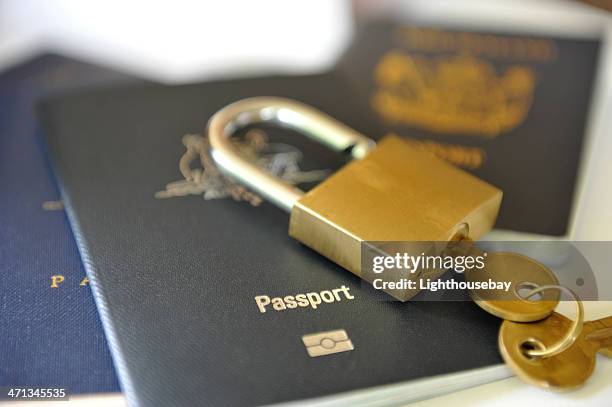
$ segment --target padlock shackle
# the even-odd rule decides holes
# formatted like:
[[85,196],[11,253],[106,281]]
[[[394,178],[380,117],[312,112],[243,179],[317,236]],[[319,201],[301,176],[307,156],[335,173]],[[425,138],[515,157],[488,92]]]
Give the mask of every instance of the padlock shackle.
[[211,155],[221,171],[254,191],[289,213],[295,203],[303,196],[303,191],[271,174],[244,158],[231,143],[230,138],[239,130],[249,125],[261,123],[273,123],[296,130],[338,152],[350,152],[353,158],[360,159],[375,147],[375,142],[327,115],[307,105],[288,99],[273,97],[255,97],[237,101],[220,110],[212,116],[207,125],[207,133],[211,148]]

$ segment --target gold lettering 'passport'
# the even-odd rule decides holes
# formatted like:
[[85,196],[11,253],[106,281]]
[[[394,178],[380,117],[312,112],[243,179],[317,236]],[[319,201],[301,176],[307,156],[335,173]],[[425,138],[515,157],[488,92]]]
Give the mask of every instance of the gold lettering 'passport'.
[[511,35],[487,32],[468,32],[379,22],[361,28],[340,64],[340,69],[348,75],[363,107],[371,112],[378,133],[369,136],[378,137],[393,133],[402,137],[414,145],[469,171],[504,190],[504,198],[496,227],[504,229],[550,235],[563,235],[567,233],[595,69],[599,46],[598,39],[564,39],[525,35]]

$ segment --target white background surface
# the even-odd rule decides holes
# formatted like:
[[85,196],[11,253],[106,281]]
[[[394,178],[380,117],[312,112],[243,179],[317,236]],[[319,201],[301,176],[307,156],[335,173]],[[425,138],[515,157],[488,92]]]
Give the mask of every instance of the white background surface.
[[[173,1],[117,0],[95,1],[73,0],[0,0],[0,68],[9,66],[42,49],[52,49],[87,60],[112,66],[156,80],[170,83],[272,71],[292,73],[313,72],[330,68],[351,38],[352,27],[349,3],[337,0],[273,0]],[[612,30],[611,16],[572,2],[523,0],[408,0],[399,5],[398,1],[380,0],[373,8],[388,6],[403,13],[426,21],[447,22],[478,28],[569,36],[593,36],[600,32],[608,39]],[[601,64],[588,129],[588,137],[572,236],[575,240],[612,240],[612,189],[609,184],[612,173],[612,69],[610,40],[602,46]],[[585,387],[575,392],[560,394],[533,388],[513,378],[417,403],[418,407],[431,407],[447,405],[474,406],[506,406],[527,405],[550,406],[612,406],[612,361],[600,357],[593,377]],[[76,399],[69,405],[123,405],[121,396],[101,399]],[[594,318],[612,313],[612,304],[587,304],[587,317]],[[63,404],[55,402],[48,405],[59,406]]]

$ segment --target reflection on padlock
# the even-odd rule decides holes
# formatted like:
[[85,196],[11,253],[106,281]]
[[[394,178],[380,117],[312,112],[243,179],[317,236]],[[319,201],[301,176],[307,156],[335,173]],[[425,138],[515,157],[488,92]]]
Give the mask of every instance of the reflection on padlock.
[[[395,136],[387,137],[376,145],[373,141],[313,108],[291,100],[271,97],[258,97],[238,101],[223,108],[210,119],[207,130],[212,149],[212,156],[222,171],[290,213],[289,235],[357,275],[371,282],[371,270],[362,267],[362,248],[364,242],[446,242],[459,235],[477,239],[492,228],[500,206],[502,194],[498,189],[424,151],[417,149]],[[296,130],[338,152],[350,153],[355,159],[307,193],[274,177],[240,156],[228,139],[240,129],[253,124],[270,122]],[[416,289],[388,292],[400,300],[406,300],[417,294]],[[409,278],[416,278],[418,274],[413,273]],[[419,247],[419,251],[430,249]]]

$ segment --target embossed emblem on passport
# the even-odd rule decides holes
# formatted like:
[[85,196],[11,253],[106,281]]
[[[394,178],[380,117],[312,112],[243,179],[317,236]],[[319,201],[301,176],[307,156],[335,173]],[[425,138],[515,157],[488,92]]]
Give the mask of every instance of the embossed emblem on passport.
[[483,59],[467,56],[427,57],[392,51],[383,56],[377,66],[374,75],[378,87],[371,101],[373,109],[381,116],[391,122],[418,126],[434,132],[453,134],[473,134],[491,138],[514,129],[524,121],[532,105],[536,80],[534,71],[527,65],[513,64],[499,74],[493,64]]
[[315,357],[333,354],[336,353],[350,351],[354,349],[352,341],[350,340],[346,331],[342,329],[338,330],[328,331],[310,334],[302,336],[302,340],[310,357]]
[[[254,206],[261,205],[262,198],[225,176],[219,171],[210,155],[210,146],[207,138],[199,135],[189,134],[183,137],[182,141],[186,151],[180,159],[179,168],[184,179],[167,184],[165,190],[156,192],[155,197],[159,199],[190,195],[202,195],[205,200],[230,198],[236,201],[245,201]],[[322,181],[330,171],[326,170],[301,171],[299,164],[302,159],[302,153],[295,147],[280,143],[269,143],[267,134],[260,130],[251,130],[245,135],[244,139],[236,142],[236,147],[249,159],[279,178],[294,185],[304,183]],[[198,162],[200,166],[191,167]]]

